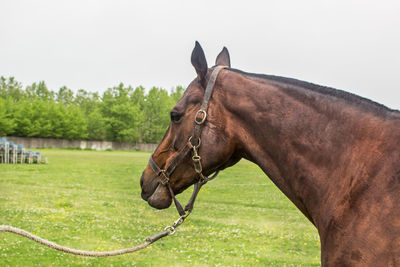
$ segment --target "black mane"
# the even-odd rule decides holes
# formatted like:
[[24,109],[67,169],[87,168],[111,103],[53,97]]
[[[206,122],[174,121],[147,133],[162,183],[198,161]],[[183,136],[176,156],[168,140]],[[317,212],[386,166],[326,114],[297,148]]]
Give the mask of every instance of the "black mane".
[[262,79],[267,81],[271,81],[283,84],[302,88],[313,91],[318,93],[335,97],[340,98],[352,104],[363,107],[370,111],[383,115],[389,112],[397,112],[397,110],[390,109],[384,105],[363,97],[357,95],[352,93],[337,89],[325,86],[315,84],[296,79],[272,75],[249,73],[235,69],[229,69],[240,74],[251,77]]

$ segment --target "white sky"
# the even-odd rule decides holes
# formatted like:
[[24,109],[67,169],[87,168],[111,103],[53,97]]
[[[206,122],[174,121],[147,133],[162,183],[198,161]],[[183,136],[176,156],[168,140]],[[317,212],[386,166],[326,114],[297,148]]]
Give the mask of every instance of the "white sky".
[[54,0],[0,0],[0,75],[14,77],[25,85],[42,80],[46,81],[50,89],[55,90],[64,85],[74,90],[82,88],[91,91],[103,91],[122,82],[134,86],[143,85],[148,89],[152,86],[160,86],[167,89],[177,85],[186,86],[196,75],[190,63],[190,55],[196,39],[203,47],[210,66],[214,64],[216,56],[225,45],[230,51],[232,66],[243,71],[278,75],[300,79],[349,91],[400,110],[400,1],[323,0],[227,1],[187,1],[171,0],[167,1],[77,0],[62,1]]

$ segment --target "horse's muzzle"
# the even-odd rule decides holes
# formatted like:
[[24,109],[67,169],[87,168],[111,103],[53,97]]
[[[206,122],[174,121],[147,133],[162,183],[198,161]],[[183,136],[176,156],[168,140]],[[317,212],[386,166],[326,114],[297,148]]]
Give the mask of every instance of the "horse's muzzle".
[[141,196],[144,200],[148,202],[149,205],[155,208],[159,209],[163,209],[167,208],[171,205],[172,201],[172,199],[168,190],[165,186],[160,184],[157,180],[158,179],[151,179],[150,181],[146,181],[146,176],[144,171],[143,173],[140,180],[140,184],[142,189]]
[[166,187],[166,186],[159,184],[154,193],[149,197],[147,201],[149,205],[155,208],[159,209],[163,209],[167,208],[171,205],[172,201],[172,199],[168,190]]

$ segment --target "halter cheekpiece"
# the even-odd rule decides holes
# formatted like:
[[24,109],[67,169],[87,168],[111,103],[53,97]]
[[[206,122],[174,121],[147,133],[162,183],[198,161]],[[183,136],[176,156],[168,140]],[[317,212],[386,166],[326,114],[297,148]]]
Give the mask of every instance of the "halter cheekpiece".
[[[194,128],[192,136],[190,136],[185,146],[171,162],[169,166],[162,169],[156,164],[152,154],[148,163],[152,169],[158,176],[161,184],[167,187],[178,211],[182,219],[186,218],[189,215],[193,208],[194,202],[200,189],[203,185],[217,176],[219,171],[216,171],[214,175],[210,177],[205,176],[202,172],[201,156],[198,154],[198,150],[201,144],[201,140],[200,138],[202,126],[205,122],[207,118],[207,112],[209,103],[213,90],[215,82],[219,72],[227,66],[216,66],[213,71],[207,85],[201,107],[197,112],[194,119]],[[192,150],[192,160],[194,169],[199,176],[199,180],[194,185],[194,190],[190,199],[184,210],[176,197],[170,185],[170,177],[177,166],[186,156]],[[185,211],[188,211],[187,215]]]

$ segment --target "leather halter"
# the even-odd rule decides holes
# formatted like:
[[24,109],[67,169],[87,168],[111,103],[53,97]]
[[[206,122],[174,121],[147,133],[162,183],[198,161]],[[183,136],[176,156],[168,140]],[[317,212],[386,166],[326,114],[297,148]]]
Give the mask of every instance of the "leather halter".
[[[201,158],[198,153],[198,150],[201,144],[201,140],[200,138],[202,126],[206,120],[208,107],[213,90],[214,85],[219,72],[227,66],[216,66],[213,71],[207,85],[201,107],[196,113],[194,121],[195,122],[192,136],[188,140],[185,146],[171,162],[169,166],[162,169],[156,164],[152,154],[148,163],[152,169],[160,179],[160,183],[167,187],[174,202],[180,216],[187,216],[192,211],[195,200],[200,189],[203,185],[217,176],[219,171],[216,171],[214,175],[210,177],[205,176],[202,172]],[[170,177],[179,163],[183,160],[190,151],[192,151],[192,159],[195,171],[199,176],[199,180],[194,185],[194,189],[191,197],[184,210],[177,199],[170,185]],[[187,215],[185,215],[185,211],[189,211]]]

